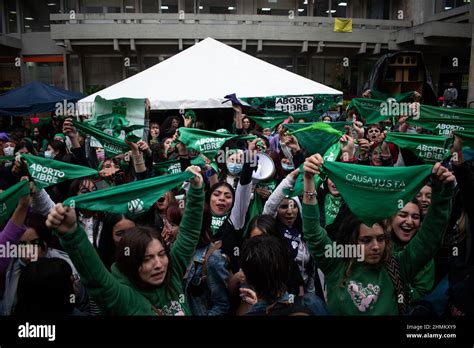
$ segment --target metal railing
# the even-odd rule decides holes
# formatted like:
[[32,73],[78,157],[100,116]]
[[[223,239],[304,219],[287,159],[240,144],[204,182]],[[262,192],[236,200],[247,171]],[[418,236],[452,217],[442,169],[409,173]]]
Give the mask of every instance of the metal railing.
[[[74,15],[66,14],[50,14],[50,20],[56,24],[120,24],[175,24],[179,23],[188,24],[231,24],[236,25],[241,24],[253,25],[257,24],[264,25],[288,25],[318,27],[332,27],[334,24],[334,18],[325,17],[287,16],[253,15],[206,14],[201,14],[175,13],[171,14],[137,13],[119,13],[107,14],[101,13],[93,14],[75,13]],[[353,29],[395,30],[412,27],[412,22],[405,20],[381,20],[375,19],[353,18]]]

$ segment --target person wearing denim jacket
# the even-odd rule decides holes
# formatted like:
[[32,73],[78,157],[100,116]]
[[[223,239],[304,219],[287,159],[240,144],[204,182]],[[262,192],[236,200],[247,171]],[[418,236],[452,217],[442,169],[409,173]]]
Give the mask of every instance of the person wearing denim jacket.
[[207,276],[203,279],[203,266],[205,261],[205,257],[212,244],[209,244],[196,250],[185,281],[185,293],[193,315],[204,316],[212,316],[227,315],[230,308],[230,302],[227,285],[230,273],[227,267],[226,259],[220,250],[216,250],[210,254],[206,264],[207,272]]

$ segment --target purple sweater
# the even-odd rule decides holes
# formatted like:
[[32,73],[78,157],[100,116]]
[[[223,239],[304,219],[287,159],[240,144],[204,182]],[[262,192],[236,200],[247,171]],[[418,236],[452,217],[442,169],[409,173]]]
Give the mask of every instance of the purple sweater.
[[[0,234],[0,245],[4,245],[8,242],[11,244],[17,244],[19,240],[23,234],[26,230],[26,226],[23,225],[19,227],[14,224],[10,219],[4,229]],[[4,272],[7,268],[10,262],[10,258],[4,257],[0,257],[0,274]],[[6,247],[5,250],[6,252]]]

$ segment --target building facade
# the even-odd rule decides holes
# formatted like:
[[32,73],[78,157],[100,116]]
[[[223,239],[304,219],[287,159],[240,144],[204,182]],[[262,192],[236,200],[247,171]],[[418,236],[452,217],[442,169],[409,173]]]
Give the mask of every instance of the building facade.
[[[415,50],[423,52],[436,91],[441,94],[449,82],[454,82],[460,93],[460,99],[468,103],[474,99],[474,70],[470,65],[471,57],[474,53],[471,43],[473,35],[472,25],[474,13],[470,0],[0,0],[0,92],[36,80],[89,94],[115,83],[146,69],[207,37],[212,37],[270,63],[343,91],[346,97],[358,95],[374,64],[381,55],[396,50]],[[334,17],[354,19],[352,33],[334,32]]]

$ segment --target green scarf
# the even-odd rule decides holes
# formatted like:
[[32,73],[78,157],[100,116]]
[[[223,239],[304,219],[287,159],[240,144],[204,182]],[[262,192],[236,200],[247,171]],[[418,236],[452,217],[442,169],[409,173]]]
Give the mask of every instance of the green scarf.
[[84,194],[69,198],[64,203],[64,205],[91,211],[102,211],[120,214],[125,214],[131,218],[146,212],[161,197],[167,192],[182,184],[185,181],[194,176],[188,172],[183,173],[168,175],[137,181]]
[[386,100],[390,98],[394,99],[398,102],[409,102],[411,97],[415,94],[415,91],[412,91],[399,94],[390,94],[382,92],[375,90],[371,90],[371,99],[382,100]]
[[287,116],[246,116],[255,122],[259,125],[264,129],[269,128],[273,130],[277,125],[281,123],[286,119],[287,119]]
[[130,149],[128,145],[122,140],[111,136],[102,131],[97,129],[89,124],[83,123],[73,120],[74,126],[83,133],[90,135],[97,139],[98,142],[100,142],[104,149],[105,155],[109,158],[113,157],[119,154],[125,153]]
[[402,148],[406,148],[426,163],[434,163],[443,161],[450,156],[450,151],[447,147],[447,139],[441,136],[416,134],[400,133],[388,133],[385,140],[395,144]]
[[216,215],[212,214],[211,228],[213,235],[216,235],[218,231],[224,222],[226,220],[230,213],[228,213],[224,215],[219,217],[220,216],[214,216]]
[[193,149],[204,155],[211,160],[215,158],[220,149],[225,142],[231,139],[240,140],[252,140],[256,138],[254,135],[242,135],[228,134],[203,130],[192,128],[181,127],[179,130],[180,137],[179,135],[178,141],[182,142],[189,149]]
[[10,161],[14,160],[15,157],[13,156],[0,156],[0,161]]
[[427,178],[431,175],[432,165],[424,165],[408,167],[378,167],[357,165],[326,161],[323,167],[326,174],[333,181],[344,200],[348,205],[352,212],[367,225],[370,226],[392,215],[405,206],[419,191],[425,183]]
[[463,148],[466,147],[473,149],[474,149],[474,132],[472,131],[454,131],[454,134],[460,137],[463,141]]
[[417,125],[432,131],[434,135],[441,135],[446,137],[450,136],[452,131],[461,130],[474,131],[474,109],[457,109],[453,108],[437,107],[426,105],[420,105],[420,113],[419,117],[410,117],[407,121],[408,123]]
[[30,193],[29,184],[28,180],[23,180],[12,186],[6,190],[0,193],[0,225],[2,225],[7,221],[11,214],[15,209],[17,205],[20,198]]
[[398,116],[396,115],[381,115],[381,106],[387,104],[387,102],[383,100],[370,99],[366,98],[353,98],[349,104],[348,109],[355,108],[360,115],[365,119],[365,123],[368,125],[380,122],[385,120],[393,116]]
[[[104,131],[107,130],[111,130],[114,137],[120,137],[122,130],[129,135],[131,135],[133,131],[144,128],[144,125],[130,125],[128,121],[122,115],[118,114],[106,114],[95,117],[91,120],[84,122],[87,124]],[[135,136],[139,140],[141,139],[137,136]]]
[[325,198],[324,204],[325,218],[325,222],[326,226],[332,224],[334,221],[342,205],[343,201],[341,197],[341,196],[336,197],[329,193],[328,193]]
[[290,134],[296,137],[301,148],[304,148],[310,155],[318,153],[323,154],[334,144],[338,142],[343,133],[333,128],[330,124],[323,122],[312,123],[310,126],[304,126],[304,124],[292,123],[283,125],[290,131]]
[[[153,165],[154,173],[157,175],[170,174],[174,174],[181,173],[182,171],[181,166],[179,158],[178,160],[172,160],[163,162],[159,162]],[[206,164],[205,160],[200,156],[198,156],[191,159],[191,163],[192,165],[196,165],[202,168],[206,165]]]
[[86,176],[97,175],[98,171],[90,168],[71,164],[64,162],[51,159],[48,159],[28,154],[24,154],[20,156],[26,160],[31,178],[34,180],[36,188],[39,190],[57,184],[61,182]]
[[120,119],[120,121],[116,120],[116,122],[127,127],[136,126],[138,127],[128,131],[134,131],[134,134],[140,138],[142,138],[145,119],[145,99],[139,98],[121,98],[110,100],[105,99],[97,95],[94,101],[93,119],[99,118],[102,116],[111,114]]

